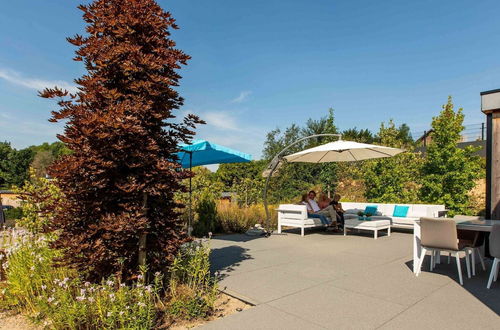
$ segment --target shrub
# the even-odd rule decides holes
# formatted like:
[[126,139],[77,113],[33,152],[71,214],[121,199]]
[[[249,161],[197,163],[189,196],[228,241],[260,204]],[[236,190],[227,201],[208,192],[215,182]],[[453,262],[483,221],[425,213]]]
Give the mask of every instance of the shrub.
[[[219,202],[217,206],[218,220],[222,231],[226,233],[243,233],[256,224],[259,223],[265,226],[266,218],[266,214],[263,204],[256,204],[245,207],[240,207],[236,204],[224,202]],[[270,224],[271,228],[276,228],[277,224],[277,214],[273,211],[276,206],[268,205],[271,216]]]
[[175,318],[188,320],[207,316],[213,309],[217,293],[217,285],[215,280],[210,273],[210,263],[209,259],[210,253],[210,248],[194,241],[184,246],[174,260],[170,269],[170,280],[169,285],[170,301],[168,305],[168,312]]
[[36,175],[36,171],[34,169],[30,169],[30,180],[26,181],[22,189],[15,189],[21,195],[22,201],[21,207],[22,211],[22,216],[17,223],[20,226],[35,234],[39,233],[45,230],[50,220],[56,211],[60,210],[62,195],[60,190],[56,185],[54,180],[50,180]]
[[13,208],[4,210],[4,214],[6,222],[11,222],[9,223],[15,222],[15,220],[21,219],[23,216],[23,211],[21,207],[16,207],[18,208]]
[[[0,261],[8,260],[2,264],[7,278],[4,288],[1,292],[0,307],[12,309],[27,313],[35,323],[41,323],[46,327],[57,329],[153,329],[165,310],[172,321],[179,319],[191,319],[205,317],[212,312],[217,294],[217,285],[214,278],[210,275],[210,265],[209,260],[210,248],[197,243],[192,243],[185,245],[175,259],[170,269],[169,287],[166,291],[163,285],[163,274],[156,272],[151,282],[146,281],[146,268],[142,267],[136,281],[127,284],[120,282],[120,276],[112,276],[98,284],[83,281],[76,271],[65,267],[54,267],[52,260],[61,256],[59,251],[49,248],[50,239],[45,235],[34,235],[26,231],[20,231],[17,235],[18,239],[6,252],[6,256],[0,253]],[[162,299],[167,299],[165,304]]]
[[78,329],[83,328],[106,329],[148,329],[154,326],[156,319],[156,304],[161,286],[161,275],[157,273],[151,285],[145,285],[144,272],[138,277],[138,281],[130,285],[125,285],[113,277],[99,284],[83,283],[74,271],[63,267],[53,267],[51,260],[62,255],[57,251],[49,248],[47,239],[43,236],[36,237],[32,235],[8,250],[8,261],[5,266],[7,279],[5,288],[2,293],[2,298],[3,307],[12,308],[26,312],[34,321],[40,323],[45,320],[44,325],[56,329]]
[[198,217],[197,221],[194,224],[193,231],[193,235],[200,237],[207,236],[209,232],[215,232],[216,228],[217,220],[217,210],[216,205],[213,199],[209,195],[204,195],[201,200],[197,205],[196,210]]

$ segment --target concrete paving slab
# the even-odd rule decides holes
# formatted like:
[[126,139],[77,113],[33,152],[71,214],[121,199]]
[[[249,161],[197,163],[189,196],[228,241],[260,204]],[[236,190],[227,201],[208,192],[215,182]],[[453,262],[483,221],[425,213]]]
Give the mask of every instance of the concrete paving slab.
[[277,266],[272,268],[267,268],[244,273],[236,274],[224,278],[219,282],[219,286],[222,290],[226,287],[232,291],[240,293],[244,296],[249,298],[258,303],[263,303],[277,299],[313,286],[318,284],[315,281],[306,279],[296,274],[282,270]]
[[292,295],[270,302],[269,305],[283,310],[330,329],[374,329],[391,319],[406,308],[400,305],[364,295],[336,288],[330,285],[323,284],[312,288],[308,289]]
[[279,266],[279,268],[288,273],[294,274],[303,278],[318,282],[325,282],[359,272],[362,272],[369,268],[374,267],[383,263],[382,261],[373,258],[350,254],[342,251],[331,251],[329,255],[311,258],[307,258]]
[[251,330],[276,329],[299,329],[297,330],[308,329],[315,330],[324,328],[316,324],[267,305],[261,305],[227,317],[207,324],[198,328],[206,330],[215,329],[232,329],[230,330],[236,329],[243,330],[247,329]]
[[500,318],[499,316],[457,283],[451,282],[420,301],[382,326],[382,329],[486,329],[500,329]]
[[[488,328],[492,323],[496,328],[500,307],[500,284],[494,284],[490,291],[485,288],[490,265],[487,261],[488,272],[477,267],[477,277],[466,279],[464,266],[464,286],[457,285],[455,264],[448,265],[445,258],[432,274],[428,270],[428,257],[424,263],[424,270],[418,278],[412,274],[412,234],[395,232],[392,236],[374,240],[370,236],[352,235],[346,237],[323,232],[314,232],[302,237],[298,235],[274,236],[267,238],[254,238],[243,235],[233,235],[212,240],[212,271],[221,271],[220,287],[235,296],[256,304],[249,317],[227,323],[223,320],[214,323],[223,328],[280,328],[275,321],[282,319],[285,328],[293,328],[297,323],[299,328],[311,328],[307,322],[327,328],[375,328],[379,326],[409,328],[439,325],[438,319],[453,320],[445,324],[466,328]],[[253,318],[259,320],[256,326],[245,322]],[[476,314],[488,322],[476,322]],[[459,322],[453,317],[460,312]],[[247,312],[233,316],[238,319]],[[272,305],[272,310],[261,306]],[[289,321],[295,318],[302,321]]]
[[363,294],[406,306],[410,306],[437,290],[448,282],[439,285],[417,280],[411,270],[400,260],[397,261],[375,267],[369,268],[364,271],[337,279],[329,283],[335,287]]

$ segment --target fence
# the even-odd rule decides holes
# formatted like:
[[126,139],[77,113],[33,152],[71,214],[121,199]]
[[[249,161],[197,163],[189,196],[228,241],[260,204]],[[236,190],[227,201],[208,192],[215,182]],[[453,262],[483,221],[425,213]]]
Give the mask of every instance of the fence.
[[[461,134],[462,138],[462,142],[482,141],[486,139],[486,126],[484,122],[482,123],[470,124],[464,125],[464,129]],[[426,137],[430,130],[421,131],[411,132],[412,137],[416,140],[422,138],[423,143],[425,147],[427,141]]]

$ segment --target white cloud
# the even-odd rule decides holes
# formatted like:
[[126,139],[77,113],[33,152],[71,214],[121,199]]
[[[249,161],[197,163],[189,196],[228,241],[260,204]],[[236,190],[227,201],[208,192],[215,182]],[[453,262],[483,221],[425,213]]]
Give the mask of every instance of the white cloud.
[[74,93],[78,91],[77,87],[70,83],[63,81],[58,80],[54,81],[46,80],[35,78],[27,78],[22,76],[18,73],[13,71],[8,70],[0,69],[0,78],[1,78],[13,84],[40,91],[46,88],[51,88],[56,86],[60,88],[65,89],[72,93]]
[[247,100],[248,98],[252,93],[251,91],[242,91],[237,97],[232,100],[231,99],[231,103],[241,103]]
[[238,124],[235,118],[231,116],[228,112],[218,111],[208,111],[210,112],[205,112],[199,115],[201,118],[207,122],[207,126],[212,126],[218,129],[237,131],[241,130],[241,128]]

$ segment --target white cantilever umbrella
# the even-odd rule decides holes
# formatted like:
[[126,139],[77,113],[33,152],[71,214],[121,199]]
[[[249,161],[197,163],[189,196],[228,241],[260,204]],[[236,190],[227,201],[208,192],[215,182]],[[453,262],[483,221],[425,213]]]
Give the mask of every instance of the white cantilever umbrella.
[[338,141],[328,143],[292,154],[284,157],[289,162],[307,162],[312,163],[335,162],[340,162],[357,161],[378,158],[391,157],[405,151],[401,149],[349,141],[338,140]]

